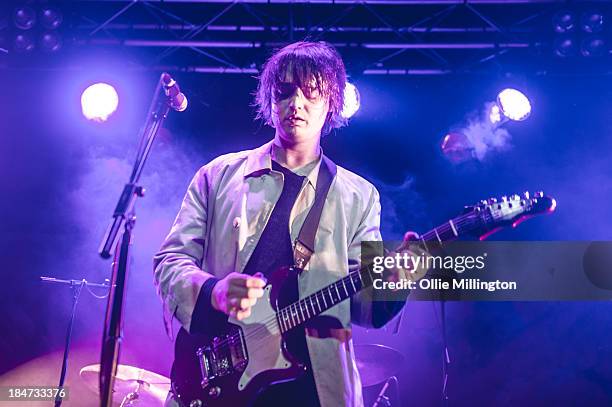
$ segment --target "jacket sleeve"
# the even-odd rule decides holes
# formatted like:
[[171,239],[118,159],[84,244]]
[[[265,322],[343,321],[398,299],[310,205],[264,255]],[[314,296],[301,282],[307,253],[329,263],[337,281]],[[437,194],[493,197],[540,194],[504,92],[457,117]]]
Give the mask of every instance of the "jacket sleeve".
[[[157,291],[163,302],[164,314],[164,323],[168,334],[171,330],[172,317],[176,317],[183,327],[189,332],[195,307],[201,290],[206,281],[215,277],[202,269],[203,257],[205,250],[207,231],[207,209],[208,195],[210,191],[210,175],[205,166],[198,171],[192,180],[182,202],[181,207],[170,231],[158,252],[154,257],[154,280]],[[208,302],[211,296],[208,292]]]
[[[359,326],[378,328],[382,327],[400,312],[405,302],[403,301],[392,301],[379,299],[379,293],[371,287],[368,287],[351,298],[351,321]],[[381,241],[380,224],[381,212],[380,197],[378,192],[375,187],[371,186],[371,190],[364,214],[358,226],[355,234],[348,248],[349,272],[357,270],[361,267],[361,242],[366,241]]]

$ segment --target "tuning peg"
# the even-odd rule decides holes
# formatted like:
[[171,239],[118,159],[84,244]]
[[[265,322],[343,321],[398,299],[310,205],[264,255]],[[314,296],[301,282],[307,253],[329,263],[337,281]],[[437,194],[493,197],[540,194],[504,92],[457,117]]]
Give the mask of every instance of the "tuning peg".
[[507,202],[508,201],[508,197],[504,195],[504,196],[501,197],[501,201],[503,202]]
[[487,200],[482,200],[481,199],[480,204],[484,205],[488,205],[488,204]]
[[488,203],[491,204],[497,203],[497,199],[495,198],[489,198]]
[[527,191],[525,191],[523,195],[524,198],[528,200],[530,199],[530,193]]
[[539,198],[543,198],[544,196],[544,195],[543,191],[539,191],[535,193],[534,196],[534,197]]
[[511,200],[516,201],[520,200],[520,196],[516,194],[514,194],[511,196]]

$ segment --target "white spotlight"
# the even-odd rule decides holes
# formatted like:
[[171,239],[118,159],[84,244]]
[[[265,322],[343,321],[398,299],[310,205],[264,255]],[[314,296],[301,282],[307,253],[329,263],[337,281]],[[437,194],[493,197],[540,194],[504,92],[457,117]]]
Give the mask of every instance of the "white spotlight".
[[96,83],[96,84],[89,86],[83,93],[81,97],[82,113],[87,119],[98,122],[105,122],[111,114],[115,112],[118,106],[118,95],[116,91],[111,85],[104,83]]
[[518,121],[525,120],[530,115],[531,109],[531,105],[527,97],[519,91],[511,88],[508,88],[501,91],[498,95],[497,102],[504,116],[511,120]]
[[342,117],[347,119],[351,117],[356,113],[360,106],[360,97],[359,93],[357,89],[352,83],[346,82],[344,93],[344,102],[343,109],[341,113]]

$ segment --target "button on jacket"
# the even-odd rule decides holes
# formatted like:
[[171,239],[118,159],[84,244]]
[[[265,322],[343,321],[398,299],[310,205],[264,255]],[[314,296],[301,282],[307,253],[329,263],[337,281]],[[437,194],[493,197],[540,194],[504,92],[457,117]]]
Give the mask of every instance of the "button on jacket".
[[[201,286],[211,277],[222,278],[232,272],[242,272],[255,248],[283,188],[283,174],[272,169],[272,141],[259,148],[220,156],[204,166],[196,173],[183,200],[180,210],[169,234],[154,259],[154,276],[158,292],[164,303],[166,329],[174,316],[188,332]],[[327,196],[315,240],[315,252],[299,279],[300,296],[304,297],[338,280],[360,264],[360,241],[380,241],[380,207],[379,194],[373,185],[359,176],[339,166]],[[308,326],[306,338],[319,398],[323,406],[363,406],[361,384],[356,365],[351,337],[351,322],[367,327],[372,326],[372,291],[368,289],[324,312],[319,318],[327,323]],[[316,183],[321,159],[297,172],[307,178],[292,209],[290,219],[290,236],[294,242],[314,200]]]

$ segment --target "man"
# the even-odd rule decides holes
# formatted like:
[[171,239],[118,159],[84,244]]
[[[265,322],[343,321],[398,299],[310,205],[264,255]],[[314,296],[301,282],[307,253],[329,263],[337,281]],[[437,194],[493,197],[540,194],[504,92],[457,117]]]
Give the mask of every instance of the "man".
[[[256,99],[260,118],[275,129],[274,139],[261,147],[218,157],[200,169],[192,180],[172,229],[155,258],[155,281],[166,310],[178,319],[185,330],[195,332],[231,317],[242,320],[250,315],[251,308],[262,295],[266,279],[276,267],[294,265],[292,246],[313,203],[322,157],[320,142],[322,135],[346,123],[341,115],[346,77],[343,61],[334,48],[325,43],[299,42],[287,46],[276,53],[267,61],[260,76]],[[306,351],[307,372],[295,381],[271,386],[260,395],[254,405],[331,406],[363,406],[360,379],[356,366],[351,337],[351,322],[380,328],[399,311],[399,307],[371,301],[372,291],[364,290],[351,299],[340,303],[306,326],[296,346]],[[373,185],[357,175],[338,166],[324,205],[316,235],[315,252],[299,278],[299,295],[303,297],[338,280],[359,264],[361,241],[381,241],[379,194]]]

